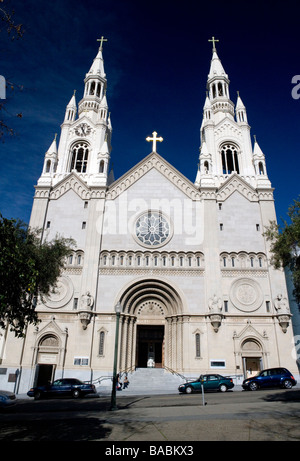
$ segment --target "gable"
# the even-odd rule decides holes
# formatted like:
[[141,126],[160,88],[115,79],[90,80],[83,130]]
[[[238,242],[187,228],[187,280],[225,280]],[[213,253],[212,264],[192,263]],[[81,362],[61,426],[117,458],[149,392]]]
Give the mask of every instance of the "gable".
[[241,142],[242,138],[242,132],[240,128],[237,124],[237,123],[226,117],[226,118],[219,122],[216,126],[214,131],[215,137],[216,139],[221,138],[239,139]]
[[258,201],[258,194],[254,188],[252,187],[237,174],[233,174],[225,181],[219,189],[217,193],[217,201],[223,201],[232,195],[236,191],[248,200],[251,201]]
[[72,190],[82,199],[86,199],[90,198],[90,190],[86,184],[75,172],[71,172],[71,173],[56,184],[53,188],[50,194],[50,199],[55,200],[59,198],[63,195],[70,190]]
[[164,178],[188,197],[193,200],[200,200],[200,194],[196,187],[183,175],[157,153],[152,153],[134,167],[110,186],[107,192],[107,198],[113,200],[119,196],[123,192],[128,189],[153,169],[160,173]]

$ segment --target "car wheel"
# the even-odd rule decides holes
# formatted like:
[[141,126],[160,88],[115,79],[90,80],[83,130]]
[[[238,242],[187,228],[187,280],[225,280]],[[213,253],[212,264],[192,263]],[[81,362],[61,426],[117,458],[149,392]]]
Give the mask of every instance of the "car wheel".
[[78,389],[74,389],[72,392],[73,399],[74,398],[79,398],[80,396],[80,390]]
[[225,384],[221,384],[219,388],[220,391],[222,392],[226,392],[227,390],[227,386]]
[[254,382],[251,382],[249,385],[249,389],[252,391],[256,391],[258,389],[258,385]]
[[190,394],[194,391],[193,390],[191,386],[188,386],[185,391],[187,395],[188,394]]
[[290,380],[286,379],[288,380],[284,380],[283,385],[284,388],[286,389],[290,389],[292,388],[292,384]]
[[34,399],[36,400],[40,400],[41,398],[41,392],[40,391],[36,391],[34,395]]

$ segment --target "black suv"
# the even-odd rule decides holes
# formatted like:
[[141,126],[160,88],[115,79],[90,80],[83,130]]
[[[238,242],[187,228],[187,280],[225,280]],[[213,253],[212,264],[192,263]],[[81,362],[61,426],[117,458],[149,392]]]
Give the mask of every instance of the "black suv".
[[292,374],[285,368],[272,368],[270,369],[263,370],[256,375],[250,378],[244,380],[242,386],[244,390],[251,390],[253,391],[259,388],[282,387],[287,389],[291,389],[297,382],[294,378]]

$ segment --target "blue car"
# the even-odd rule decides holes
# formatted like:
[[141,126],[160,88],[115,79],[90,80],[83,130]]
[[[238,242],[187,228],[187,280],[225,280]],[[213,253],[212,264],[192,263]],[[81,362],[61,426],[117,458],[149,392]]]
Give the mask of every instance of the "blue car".
[[267,388],[282,387],[286,389],[290,389],[295,386],[297,382],[291,373],[285,368],[272,368],[263,370],[256,375],[250,378],[244,380],[242,386],[244,390],[249,390],[254,391],[260,388]]
[[61,397],[70,396],[74,398],[82,397],[88,394],[96,393],[96,387],[92,384],[85,383],[77,379],[71,378],[65,378],[63,379],[56,379],[53,383],[31,388],[26,394],[30,397],[34,397],[36,400],[45,397]]

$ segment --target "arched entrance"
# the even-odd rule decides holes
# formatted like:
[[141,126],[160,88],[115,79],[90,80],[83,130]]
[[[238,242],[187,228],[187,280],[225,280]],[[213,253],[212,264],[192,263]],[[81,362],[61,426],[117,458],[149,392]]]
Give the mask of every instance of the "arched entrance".
[[154,279],[149,279],[138,281],[126,288],[119,298],[123,308],[120,325],[120,348],[119,367],[120,371],[131,371],[138,367],[167,367],[177,371],[182,369],[183,326],[182,305],[182,299],[175,288],[165,281]]
[[56,367],[58,363],[59,351],[59,341],[57,337],[53,334],[49,334],[42,337],[38,344],[36,368],[35,377],[34,381],[37,386],[46,384],[52,381],[54,377]]
[[246,339],[242,344],[242,353],[243,367],[244,377],[247,378],[251,377],[257,374],[263,368],[262,361],[262,356],[263,356],[261,344],[255,339]]

